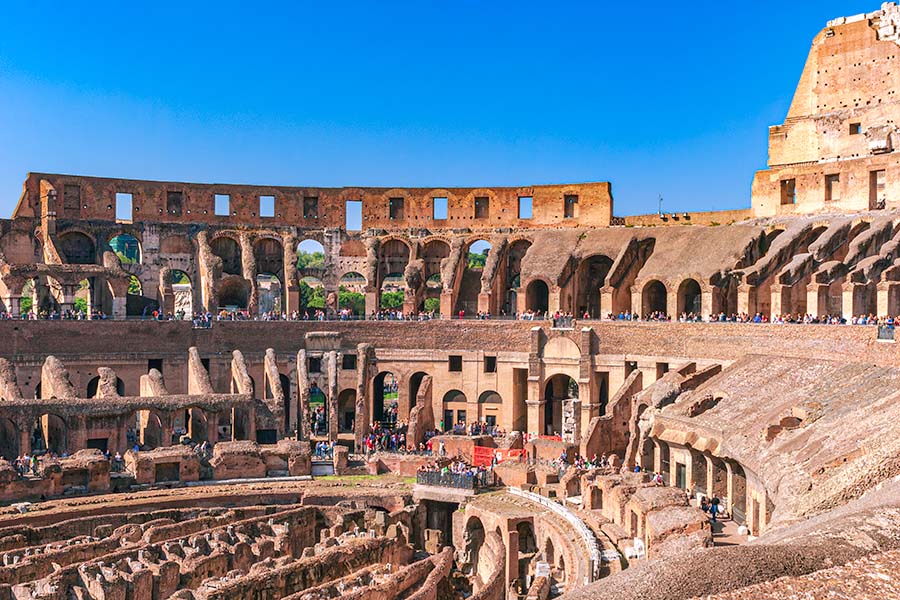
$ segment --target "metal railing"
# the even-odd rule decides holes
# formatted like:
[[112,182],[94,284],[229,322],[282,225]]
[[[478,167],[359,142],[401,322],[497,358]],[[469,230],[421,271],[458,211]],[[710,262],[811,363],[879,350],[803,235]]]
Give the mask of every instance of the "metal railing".
[[520,496],[542,505],[567,521],[578,533],[587,549],[590,563],[589,578],[588,584],[600,578],[601,558],[597,540],[592,531],[586,526],[582,520],[569,510],[556,502],[537,494],[513,487],[509,487],[508,491],[514,495]]
[[493,474],[485,471],[476,475],[456,473],[443,473],[439,471],[425,471],[417,473],[416,480],[416,484],[474,491],[476,489],[489,486]]

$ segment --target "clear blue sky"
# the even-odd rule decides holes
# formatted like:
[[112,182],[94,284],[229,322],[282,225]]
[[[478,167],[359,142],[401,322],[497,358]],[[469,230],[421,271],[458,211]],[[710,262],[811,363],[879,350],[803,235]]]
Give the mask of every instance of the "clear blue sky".
[[0,217],[11,214],[28,170],[167,180],[290,185],[454,186],[507,185],[612,180],[617,215],[655,212],[660,192],[667,210],[710,210],[748,206],[753,171],[765,167],[767,126],[783,121],[812,38],[830,18],[878,9],[880,1],[704,2],[633,3],[589,2],[461,2],[231,3],[115,3],[6,2],[0,9]]

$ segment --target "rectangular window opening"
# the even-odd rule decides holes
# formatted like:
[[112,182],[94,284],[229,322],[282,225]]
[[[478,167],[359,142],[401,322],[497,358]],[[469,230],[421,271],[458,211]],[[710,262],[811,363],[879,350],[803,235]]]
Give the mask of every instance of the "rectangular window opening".
[[578,195],[565,195],[564,198],[564,218],[569,219],[575,218],[576,214],[575,214],[578,201]]
[[346,231],[361,231],[362,227],[362,200],[347,200],[345,204],[345,227]]
[[130,193],[119,193],[117,192],[115,196],[115,216],[117,221],[126,221],[131,222],[133,219],[133,195]]
[[447,220],[448,216],[448,199],[445,197],[433,197],[433,220]]
[[259,216],[261,217],[270,218],[275,216],[275,197],[270,195],[261,195],[259,198]]
[[167,192],[166,201],[166,210],[168,214],[175,216],[182,216],[182,201],[183,197],[182,192]]
[[783,205],[796,204],[796,179],[788,179],[786,180],[782,180],[780,184],[781,188],[781,204]]
[[215,194],[214,201],[214,214],[217,216],[230,216],[230,195],[226,194]]
[[321,358],[315,357],[308,357],[308,373],[321,373]]
[[305,219],[318,219],[318,196],[306,196],[303,201],[303,215]]
[[850,135],[859,135],[861,132],[861,124],[859,123],[850,123],[849,130]]
[[484,356],[484,373],[496,373],[497,369],[497,357],[493,356]]
[[525,197],[518,197],[518,219],[532,219],[533,213],[533,199],[530,195]]
[[871,171],[869,177],[869,201],[870,209],[885,209],[886,197],[885,191],[886,183],[886,170],[879,170]]
[[405,220],[405,199],[401,197],[397,198],[389,198],[389,216],[390,220]]
[[825,180],[825,201],[827,202],[840,201],[840,174],[832,174],[830,175],[826,175]]
[[342,370],[356,370],[357,366],[357,354],[342,354]]
[[462,355],[451,355],[448,360],[449,368],[449,372],[462,372]]
[[475,213],[474,215],[475,219],[485,219],[489,218],[489,197],[475,197]]

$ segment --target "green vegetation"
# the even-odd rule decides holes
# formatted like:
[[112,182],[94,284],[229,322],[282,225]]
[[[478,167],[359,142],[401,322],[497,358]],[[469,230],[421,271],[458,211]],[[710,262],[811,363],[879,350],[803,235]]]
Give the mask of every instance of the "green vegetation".
[[21,314],[26,314],[30,312],[33,305],[33,301],[32,297],[28,296],[21,299],[20,306]]
[[120,234],[111,239],[109,243],[110,247],[119,259],[122,264],[136,264],[140,262],[140,248],[138,240],[129,234]]
[[310,253],[305,251],[297,250],[297,269],[312,268],[324,268],[325,264],[325,257],[323,252],[314,252]]
[[386,291],[381,293],[381,308],[388,309],[396,309],[402,306],[404,298],[404,292],[399,290],[397,291]]
[[468,252],[468,269],[483,269],[486,263],[486,259],[489,252],[489,248],[479,253]]
[[174,270],[172,276],[172,280],[173,284],[190,284],[190,280],[188,276],[185,272],[178,270]]
[[299,285],[300,289],[300,304],[305,308],[324,309],[326,300],[324,287],[320,286],[314,287],[310,286],[306,281],[301,280]]
[[86,298],[77,297],[74,301],[74,310],[77,312],[82,312],[87,313],[88,308],[88,304]]
[[140,282],[136,276],[131,275],[128,288],[126,293],[130,295],[135,295],[139,296],[142,295],[142,291]]
[[340,309],[349,308],[352,314],[359,316],[363,315],[365,311],[365,296],[358,292],[349,291],[343,285],[339,289],[339,305]]
[[426,312],[432,312],[439,313],[440,309],[440,298],[426,298],[424,302],[424,308]]

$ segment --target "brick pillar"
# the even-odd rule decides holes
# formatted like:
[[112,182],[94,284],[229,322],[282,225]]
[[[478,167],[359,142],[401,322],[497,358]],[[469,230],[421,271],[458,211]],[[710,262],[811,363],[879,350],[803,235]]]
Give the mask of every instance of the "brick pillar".
[[900,292],[900,283],[885,281],[877,283],[877,313],[879,316],[896,315],[900,310],[900,303],[898,303],[898,292]]

